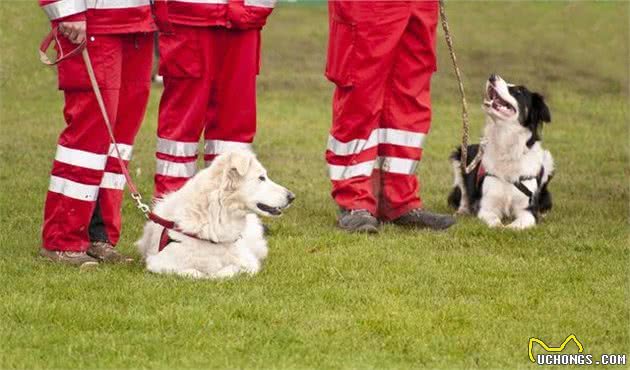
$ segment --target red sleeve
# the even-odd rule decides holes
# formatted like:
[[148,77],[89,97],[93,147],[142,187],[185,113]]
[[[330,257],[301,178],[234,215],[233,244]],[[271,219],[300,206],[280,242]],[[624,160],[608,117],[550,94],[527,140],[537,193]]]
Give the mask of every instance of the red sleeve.
[[85,21],[86,19],[85,12],[86,14],[86,5],[85,0],[39,0],[39,4],[52,22],[57,23],[61,21]]

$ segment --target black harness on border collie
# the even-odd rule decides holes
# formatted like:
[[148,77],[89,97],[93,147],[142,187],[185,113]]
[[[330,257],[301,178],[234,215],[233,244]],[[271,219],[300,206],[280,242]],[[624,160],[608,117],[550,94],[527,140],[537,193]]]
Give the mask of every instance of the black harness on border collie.
[[[510,183],[522,193],[529,198],[529,203],[528,210],[529,208],[537,219],[538,217],[538,207],[537,203],[540,190],[542,186],[542,181],[544,174],[544,167],[541,166],[540,170],[536,176],[520,176],[517,181]],[[482,164],[480,162],[476,178],[477,185],[479,188],[485,176],[494,177],[500,179],[499,177],[486,171]],[[522,182],[536,179],[537,186],[536,190],[533,192]]]

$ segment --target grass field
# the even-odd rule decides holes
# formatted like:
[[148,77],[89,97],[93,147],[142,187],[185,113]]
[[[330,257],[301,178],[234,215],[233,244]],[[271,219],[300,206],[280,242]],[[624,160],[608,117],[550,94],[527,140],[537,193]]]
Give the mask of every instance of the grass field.
[[[545,93],[554,118],[543,135],[557,162],[557,174],[551,185],[556,207],[537,229],[521,233],[488,229],[475,219],[464,218],[448,232],[415,232],[387,225],[379,236],[348,235],[336,230],[323,154],[330,122],[331,85],[323,76],[327,28],[326,7],[321,4],[296,5],[280,4],[264,31],[263,69],[259,81],[259,130],[255,149],[273,178],[297,192],[298,200],[283,218],[271,221],[270,257],[260,275],[221,282],[195,281],[148,274],[139,261],[131,266],[105,266],[88,273],[38,260],[42,208],[57,135],[63,124],[55,73],[39,64],[35,50],[48,25],[34,1],[3,0],[0,11],[0,368],[408,368],[534,368],[527,355],[528,338],[535,337],[557,346],[571,333],[580,338],[586,353],[630,353],[628,210],[628,127],[629,5],[621,2],[450,2],[448,10],[472,110],[473,138],[480,133],[482,121],[479,105],[483,81],[491,71]],[[452,181],[447,155],[458,142],[460,126],[457,89],[442,38],[439,42],[439,70],[434,79],[434,123],[418,174],[422,182],[422,195],[428,208],[447,213],[445,197]],[[161,88],[154,88],[144,125],[138,137],[132,171],[146,197],[152,189],[157,104]],[[143,220],[127,200],[124,210],[125,226],[121,249],[137,256],[132,244],[139,236]]]

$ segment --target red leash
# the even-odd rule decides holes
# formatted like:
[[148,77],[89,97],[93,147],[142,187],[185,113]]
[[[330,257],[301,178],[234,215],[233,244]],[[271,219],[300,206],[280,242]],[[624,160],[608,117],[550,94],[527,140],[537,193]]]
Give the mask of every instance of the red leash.
[[[59,63],[66,59],[77,55],[81,53],[86,67],[89,78],[109,135],[110,141],[114,148],[119,165],[128,185],[131,196],[135,202],[137,207],[147,219],[165,228],[160,239],[168,239],[168,235],[167,230],[172,230],[194,239],[216,243],[215,241],[201,238],[197,235],[186,232],[177,226],[175,222],[165,219],[152,212],[147,204],[144,203],[142,197],[133,181],[123,160],[117,144],[104,102],[93,68],[86,46],[86,42],[84,41],[68,54],[64,54],[59,45],[60,57],[53,62],[48,57],[46,53],[53,39],[59,46],[57,29],[53,29],[42,42],[39,49],[40,59],[44,64],[51,66]],[[166,246],[160,242],[160,251]]]
[[[57,28],[53,28],[49,34],[42,41],[40,45],[39,51],[40,57],[41,62],[47,65],[52,66],[58,64],[64,60],[77,55],[85,49],[86,45],[86,39],[68,54],[64,54],[62,47],[58,40],[58,32]],[[49,48],[53,40],[54,40],[59,50],[60,57],[52,62],[46,53]]]

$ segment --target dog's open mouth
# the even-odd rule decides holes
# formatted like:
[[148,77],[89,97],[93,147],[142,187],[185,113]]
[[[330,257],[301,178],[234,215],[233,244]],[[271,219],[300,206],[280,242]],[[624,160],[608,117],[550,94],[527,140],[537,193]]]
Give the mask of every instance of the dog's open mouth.
[[494,86],[490,84],[486,93],[487,97],[483,104],[487,107],[492,107],[496,111],[507,115],[511,115],[516,113],[516,109],[508,102],[501,97]]
[[265,204],[259,203],[256,204],[256,205],[258,209],[264,212],[274,216],[278,216],[282,214],[282,209],[279,207],[272,207]]

